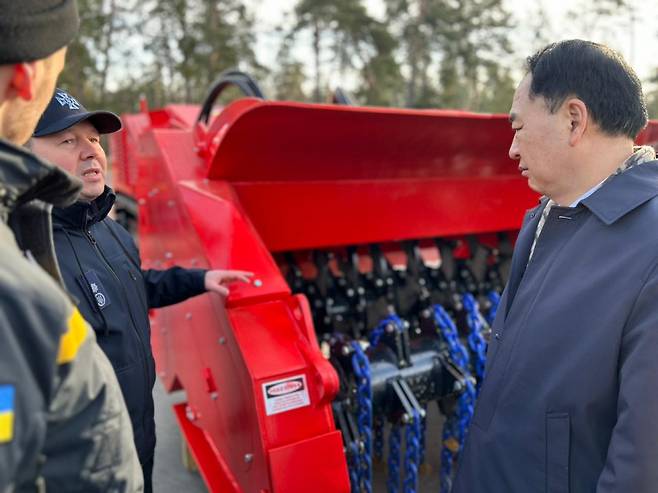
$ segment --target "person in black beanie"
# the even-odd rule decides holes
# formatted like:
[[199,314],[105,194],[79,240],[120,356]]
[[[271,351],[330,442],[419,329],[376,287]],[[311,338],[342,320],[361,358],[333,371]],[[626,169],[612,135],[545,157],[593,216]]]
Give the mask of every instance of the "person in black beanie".
[[53,248],[50,214],[53,205],[65,208],[76,200],[82,184],[57,168],[40,160],[21,146],[28,140],[51,96],[65,59],[66,46],[76,34],[79,22],[75,0],[0,0],[0,226],[0,491],[109,492],[131,493],[143,491],[141,471],[133,441],[130,419],[111,365],[97,344],[93,332],[66,295]]

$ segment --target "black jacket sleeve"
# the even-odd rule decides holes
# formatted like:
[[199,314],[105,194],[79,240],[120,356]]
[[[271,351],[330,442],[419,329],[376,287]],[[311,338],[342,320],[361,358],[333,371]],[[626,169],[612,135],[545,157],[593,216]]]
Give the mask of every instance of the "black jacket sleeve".
[[151,269],[142,271],[147,295],[149,308],[157,308],[166,306],[180,302],[192,297],[206,292],[204,281],[206,270],[202,269],[186,269],[178,266],[165,270],[159,270]]
[[176,266],[165,270],[150,269],[146,270],[141,269],[141,256],[139,250],[132,237],[127,231],[115,222],[107,220],[105,222],[119,244],[133,264],[140,269],[143,277],[149,309],[163,307],[178,303],[187,299],[205,292],[205,269],[188,269]]

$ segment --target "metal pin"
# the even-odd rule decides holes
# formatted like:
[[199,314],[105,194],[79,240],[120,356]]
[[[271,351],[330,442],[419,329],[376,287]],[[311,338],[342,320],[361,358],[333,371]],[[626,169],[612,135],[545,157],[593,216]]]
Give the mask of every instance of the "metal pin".
[[252,453],[248,453],[244,455],[244,459],[245,463],[251,463],[253,460],[253,455]]
[[223,335],[222,337],[220,337],[218,342],[222,345],[226,344],[226,339]]

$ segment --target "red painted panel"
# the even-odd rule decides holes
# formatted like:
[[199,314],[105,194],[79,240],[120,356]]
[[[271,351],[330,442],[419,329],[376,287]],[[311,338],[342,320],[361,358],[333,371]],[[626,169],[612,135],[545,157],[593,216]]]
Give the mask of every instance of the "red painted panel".
[[270,450],[269,457],[273,490],[278,493],[348,493],[350,489],[345,461],[342,452],[336,453],[343,448],[340,432],[335,431],[330,433],[286,446]]

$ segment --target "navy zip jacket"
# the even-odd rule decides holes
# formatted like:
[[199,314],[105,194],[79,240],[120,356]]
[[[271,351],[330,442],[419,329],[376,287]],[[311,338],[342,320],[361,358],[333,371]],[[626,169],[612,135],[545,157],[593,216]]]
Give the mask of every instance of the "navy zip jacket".
[[204,282],[205,270],[174,267],[167,270],[142,270],[138,248],[127,231],[107,216],[116,198],[110,187],[106,187],[104,193],[91,203],[79,202],[65,209],[53,208],[53,227],[56,252],[66,287],[78,301],[78,307],[83,316],[94,328],[98,342],[111,362],[117,375],[131,418],[137,450],[142,464],[152,458],[155,445],[154,407],[152,393],[155,377],[154,362],[150,344],[150,330],[148,310],[173,304],[205,292]]
[[514,250],[510,274],[492,329],[493,336],[488,350],[485,376],[460,462],[452,493],[658,493],[658,185],[658,160],[641,164],[608,178],[601,188],[574,207],[551,207],[531,258],[530,249],[546,200],[527,213]]

